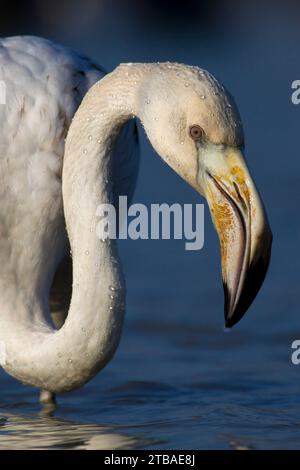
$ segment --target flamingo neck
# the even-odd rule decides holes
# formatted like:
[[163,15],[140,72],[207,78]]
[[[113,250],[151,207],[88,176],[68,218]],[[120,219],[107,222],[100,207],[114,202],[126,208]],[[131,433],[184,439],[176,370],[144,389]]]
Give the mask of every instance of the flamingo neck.
[[[136,113],[136,102],[137,90],[142,77],[138,67],[129,74],[130,66],[120,66],[112,73],[93,86],[84,99],[75,116],[68,133],[65,150],[62,187],[65,218],[73,260],[73,284],[72,297],[68,316],[62,328],[57,331],[40,322],[40,317],[33,325],[28,322],[17,327],[16,333],[12,333],[11,325],[7,324],[0,336],[0,361],[5,369],[17,378],[32,385],[55,392],[70,390],[83,385],[108,363],[118,346],[124,318],[125,288],[115,240],[103,241],[97,237],[96,228],[99,221],[97,210],[99,204],[112,202],[112,158],[114,146],[122,125]],[[23,317],[31,318],[28,312]]]

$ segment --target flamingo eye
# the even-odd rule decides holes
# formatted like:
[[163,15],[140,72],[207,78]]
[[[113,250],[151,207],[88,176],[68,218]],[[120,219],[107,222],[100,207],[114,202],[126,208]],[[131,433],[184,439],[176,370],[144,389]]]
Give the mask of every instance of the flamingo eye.
[[204,134],[204,132],[202,128],[198,125],[191,125],[189,129],[189,134],[192,139],[196,142],[198,142],[203,138]]

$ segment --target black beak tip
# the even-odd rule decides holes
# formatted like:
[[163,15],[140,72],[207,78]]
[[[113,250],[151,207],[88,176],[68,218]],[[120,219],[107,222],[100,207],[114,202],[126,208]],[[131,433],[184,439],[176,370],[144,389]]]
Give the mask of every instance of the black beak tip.
[[241,318],[237,319],[235,318],[234,313],[231,317],[227,317],[226,319],[226,313],[225,316],[225,328],[227,329],[231,329],[240,319]]
[[228,305],[229,304],[225,304],[224,312],[225,322],[225,328],[230,329],[239,322],[246,312],[246,310],[243,311],[239,310],[238,311],[236,307],[232,312],[229,308]]
[[233,310],[231,307],[231,294],[225,281],[223,282],[224,292],[224,304],[225,328],[231,328],[240,321],[254,300],[260,289],[264,281],[268,269],[271,251],[271,244],[266,257],[258,258],[255,263],[251,264],[248,269],[241,295]]
[[225,324],[225,328],[231,328],[241,319],[245,312],[237,312],[237,311],[236,307],[232,312],[231,305],[231,294],[229,289],[225,281],[223,281],[224,295],[224,310]]

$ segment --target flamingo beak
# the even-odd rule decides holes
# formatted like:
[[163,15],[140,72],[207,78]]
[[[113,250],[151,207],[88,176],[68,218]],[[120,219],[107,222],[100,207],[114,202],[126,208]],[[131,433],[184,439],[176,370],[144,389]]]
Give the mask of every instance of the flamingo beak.
[[225,327],[232,327],[241,319],[255,298],[264,280],[268,267],[271,253],[272,235],[264,207],[248,170],[241,151],[237,149],[210,145],[201,154],[201,164],[199,174],[199,181],[209,205],[213,221],[219,237],[220,243],[222,266],[222,272],[225,300]]

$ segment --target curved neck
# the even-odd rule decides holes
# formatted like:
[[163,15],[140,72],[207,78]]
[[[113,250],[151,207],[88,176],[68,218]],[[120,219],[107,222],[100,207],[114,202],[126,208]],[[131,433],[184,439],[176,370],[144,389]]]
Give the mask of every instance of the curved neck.
[[[87,94],[77,112],[68,133],[65,150],[62,187],[65,218],[73,260],[73,286],[71,303],[67,319],[62,328],[57,331],[40,321],[40,315],[36,315],[34,324],[27,307],[23,305],[24,315],[29,320],[13,328],[8,319],[4,322],[0,338],[0,363],[11,374],[29,384],[56,392],[69,390],[81,386],[97,373],[111,358],[119,342],[124,314],[125,290],[115,240],[102,241],[97,237],[96,228],[99,219],[96,213],[99,204],[112,202],[112,170],[111,165],[113,148],[122,125],[136,113],[137,91],[143,77],[142,67],[125,65],[119,67],[95,85]],[[43,271],[53,269],[49,260]],[[40,309],[45,308],[41,302]]]

